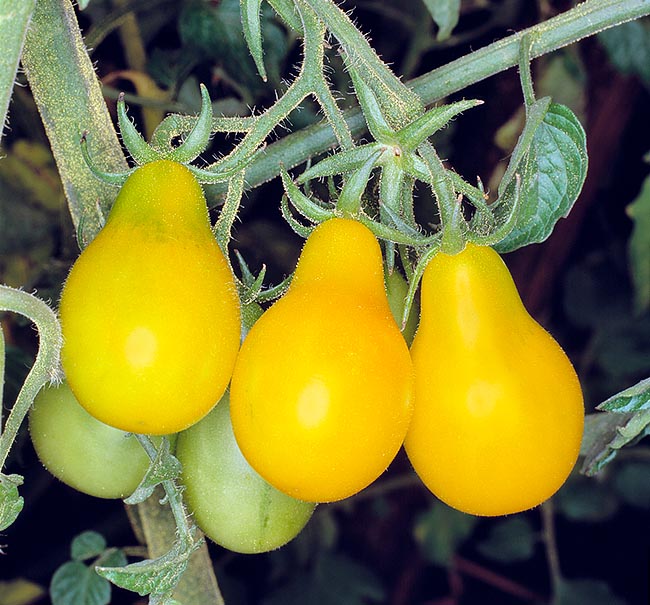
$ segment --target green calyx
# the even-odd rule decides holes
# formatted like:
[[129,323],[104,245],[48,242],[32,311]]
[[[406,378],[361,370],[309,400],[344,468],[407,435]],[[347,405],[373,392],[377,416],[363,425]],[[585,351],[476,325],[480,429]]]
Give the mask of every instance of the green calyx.
[[[218,162],[208,170],[192,166],[191,162],[207,149],[212,131],[213,116],[211,99],[206,87],[202,83],[200,86],[202,102],[200,112],[193,127],[180,144],[174,147],[170,141],[162,142],[156,139],[156,144],[148,143],[137,130],[127,114],[123,93],[117,100],[117,109],[119,130],[125,147],[138,166],[162,159],[173,161],[186,165],[200,183],[212,184],[229,180],[233,175],[242,170],[242,165],[223,169]],[[136,168],[120,173],[107,173],[95,167],[88,153],[86,139],[89,133],[84,133],[81,142],[84,159],[95,176],[106,183],[121,186]],[[247,161],[253,160],[254,154]]]

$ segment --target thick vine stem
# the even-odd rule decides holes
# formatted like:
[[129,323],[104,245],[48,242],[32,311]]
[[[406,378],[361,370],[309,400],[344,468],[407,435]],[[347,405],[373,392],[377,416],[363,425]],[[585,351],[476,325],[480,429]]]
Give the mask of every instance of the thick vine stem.
[[60,325],[55,313],[46,303],[34,296],[23,291],[0,285],[0,311],[7,311],[20,314],[28,318],[36,325],[39,335],[39,349],[34,363],[19,393],[15,403],[8,417],[4,430],[0,436],[0,470],[4,466],[6,459],[20,427],[34,399],[42,386],[49,382],[59,379],[59,368],[60,352],[63,340]]
[[[608,28],[650,14],[650,3],[645,0],[587,0],[576,7],[542,23],[491,44],[408,82],[406,86],[418,95],[424,104],[429,105],[482,80],[518,65],[521,38],[527,34],[534,34],[534,43],[530,51],[531,59],[544,55]],[[267,147],[264,155],[259,157],[247,168],[246,177],[247,188],[253,188],[277,176],[280,160],[288,171],[312,157],[335,147],[338,141],[330,125],[324,122],[289,135]],[[347,125],[354,137],[362,136],[367,128],[360,108],[344,112]],[[214,195],[222,195],[226,190],[225,185],[217,185],[210,191]],[[320,6],[327,0],[318,0]]]

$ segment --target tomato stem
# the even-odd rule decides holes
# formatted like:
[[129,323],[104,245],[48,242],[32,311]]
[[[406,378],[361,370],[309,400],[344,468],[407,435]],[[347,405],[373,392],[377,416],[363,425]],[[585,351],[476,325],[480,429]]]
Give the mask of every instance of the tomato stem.
[[534,34],[529,32],[522,35],[520,44],[519,61],[519,72],[521,85],[527,113],[529,107],[535,103],[535,96],[531,70],[531,51],[534,41]]
[[21,314],[35,323],[39,334],[40,343],[36,359],[21,389],[8,417],[4,430],[0,436],[0,471],[4,466],[10,449],[21,425],[35,397],[43,385],[59,378],[59,362],[62,343],[62,336],[59,322],[53,310],[43,301],[30,294],[4,285],[0,285],[0,311],[8,311]]

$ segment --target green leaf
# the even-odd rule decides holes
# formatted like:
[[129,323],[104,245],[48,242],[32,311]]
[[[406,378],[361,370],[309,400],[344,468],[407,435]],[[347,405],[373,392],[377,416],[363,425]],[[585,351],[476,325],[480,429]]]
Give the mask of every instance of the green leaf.
[[618,510],[618,500],[615,495],[607,486],[591,478],[577,477],[566,482],[555,497],[558,509],[564,516],[571,520],[586,522],[599,522],[610,518]]
[[169,480],[173,480],[179,476],[181,472],[181,465],[177,458],[170,453],[170,444],[168,438],[163,438],[160,446],[157,451],[156,458],[153,460],[140,484],[134,493],[123,501],[127,504],[132,505],[141,503],[151,496],[155,488],[164,481]]
[[646,177],[638,197],[626,208],[628,214],[634,223],[633,230],[628,242],[628,251],[630,262],[632,279],[635,290],[635,308],[638,314],[650,308],[650,183],[650,177]]
[[580,192],[586,176],[587,164],[586,137],[581,124],[570,109],[560,104],[551,103],[542,122],[536,130],[528,154],[516,169],[522,176],[522,190],[518,216],[513,229],[508,236],[494,247],[500,252],[508,252],[529,244],[541,242],[548,238],[558,220],[568,215]]
[[612,63],[621,73],[638,75],[645,83],[650,83],[650,30],[646,24],[639,20],[628,22],[613,28],[604,31],[598,34],[599,39],[606,49]]
[[18,488],[23,482],[23,477],[16,474],[8,475],[0,474],[0,532],[11,526],[16,519],[24,506],[24,499],[18,494]]
[[596,474],[610,462],[614,459],[619,450],[626,445],[634,443],[650,433],[650,410],[646,409],[636,413],[617,413],[605,412],[587,415],[585,419],[585,429],[580,453],[585,456],[581,472],[590,475]]
[[74,538],[71,545],[71,558],[76,561],[82,561],[99,556],[106,548],[106,542],[103,536],[97,532],[93,531],[85,531]]
[[492,526],[486,538],[478,544],[477,549],[484,556],[503,563],[510,563],[527,560],[532,557],[537,539],[536,533],[528,520],[521,516],[516,516],[503,521],[499,521]]
[[70,561],[61,566],[54,574],[50,586],[50,595],[53,605],[107,605],[110,601],[110,584],[104,579],[98,576],[93,569],[78,561]]
[[556,595],[553,601],[553,605],[626,605],[625,601],[614,594],[606,583],[598,580],[584,579],[576,580],[562,580],[556,592]]
[[635,412],[650,409],[650,378],[647,378],[611,397],[599,405],[597,409],[609,412],[617,412],[622,413]]
[[267,79],[263,58],[261,23],[260,13],[262,0],[241,0],[241,19],[246,42],[257,67],[259,73],[263,80]]
[[345,555],[324,553],[311,569],[293,574],[291,581],[263,601],[263,605],[344,605],[366,605],[370,602],[382,602],[385,597],[385,592],[378,577],[367,567]]
[[614,477],[613,484],[617,492],[626,503],[639,508],[650,509],[650,463],[643,461],[633,461],[624,465],[619,469]]
[[650,357],[650,313],[636,318],[629,311],[627,316],[618,318],[612,317],[598,329],[593,346],[593,356],[598,366],[611,376],[619,379],[624,384],[644,373],[648,371],[648,361]]
[[434,502],[433,506],[425,513],[420,515],[416,522],[414,530],[415,537],[427,559],[438,565],[447,566],[455,553],[471,534],[477,521],[476,517],[458,511],[441,502]]
[[[223,0],[214,6],[204,2],[189,2],[181,13],[179,21],[179,31],[183,42],[187,47],[197,50],[200,57],[216,61],[240,84],[252,91],[261,91],[264,87],[264,83],[260,81],[257,68],[248,48],[243,28],[239,0]],[[266,70],[270,82],[277,85],[280,81],[280,68],[289,49],[285,33],[272,18],[272,11],[263,10],[261,17],[261,29],[264,33],[264,41],[266,50],[265,63]]]
[[159,558],[141,561],[124,566],[114,567],[98,566],[94,569],[101,577],[105,578],[117,586],[137,593],[141,596],[149,594],[167,595],[172,593],[179,581],[187,566],[189,558],[193,551],[201,544],[184,544],[177,541],[171,550]]
[[423,0],[433,19],[438,27],[437,40],[443,41],[449,38],[453,29],[458,23],[460,11],[460,0]]

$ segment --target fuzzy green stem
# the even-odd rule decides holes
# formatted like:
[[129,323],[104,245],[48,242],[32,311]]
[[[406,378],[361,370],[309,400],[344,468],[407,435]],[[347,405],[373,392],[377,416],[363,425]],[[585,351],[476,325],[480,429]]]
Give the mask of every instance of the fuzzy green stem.
[[58,168],[74,224],[78,226],[83,215],[85,219],[85,232],[91,239],[101,228],[96,209],[98,204],[106,215],[117,193],[114,188],[97,180],[88,168],[82,155],[80,140],[83,132],[88,130],[91,156],[108,172],[122,173],[128,168],[101,91],[95,70],[85,49],[71,0],[38,0],[26,38],[22,61],[32,92],[43,121]]
[[465,244],[464,235],[464,221],[461,210],[461,206],[457,199],[449,172],[445,168],[432,145],[427,140],[417,150],[424,161],[430,174],[430,183],[438,205],[442,236],[442,251],[449,254],[455,254],[462,250]]
[[[535,34],[535,42],[531,50],[531,58],[539,57],[611,27],[650,14],[650,3],[645,0],[588,0],[576,7],[540,24],[496,42],[410,81],[407,85],[428,105],[464,88],[517,65],[521,39],[526,33]],[[277,176],[280,161],[289,170],[310,158],[333,148],[338,142],[330,126],[324,122],[304,129],[268,146],[264,155],[252,162],[246,173],[247,188],[253,188]],[[353,136],[359,138],[365,131],[365,122],[360,108],[345,112],[346,121]],[[210,190],[213,195],[223,195],[227,187],[221,183]]]
[[394,128],[400,128],[419,116],[424,108],[421,101],[416,93],[405,88],[402,83],[379,57],[368,41],[352,22],[348,15],[330,0],[305,0],[342,46],[347,55],[346,59],[358,70],[367,83],[373,87]]
[[20,314],[28,318],[36,325],[39,335],[39,349],[34,364],[27,377],[9,414],[4,430],[0,436],[0,470],[4,466],[10,449],[21,425],[35,397],[43,385],[57,378],[59,369],[59,361],[62,342],[62,336],[59,322],[54,312],[45,302],[23,291],[0,285],[0,311],[7,311]]
[[229,180],[228,190],[225,201],[213,230],[217,241],[222,249],[224,256],[228,254],[227,250],[231,235],[232,227],[236,218],[244,189],[244,173],[242,171]]
[[12,0],[0,0],[0,30],[2,38],[2,53],[0,53],[0,142],[7,122],[7,114],[15,77],[25,37],[36,2],[36,0],[23,0],[19,2]]
[[[163,555],[171,548],[176,535],[186,545],[195,544],[202,536],[198,529],[190,527],[183,503],[181,491],[174,481],[163,481],[162,487],[167,497],[169,508],[161,506],[159,498],[152,497],[137,505],[137,508],[149,551],[149,556],[153,558]],[[214,572],[206,545],[204,543],[193,552],[187,566],[174,592],[174,597],[185,605],[203,605],[207,603],[218,605],[225,605]],[[155,459],[157,454],[156,447],[147,435],[135,435],[151,460]]]
[[[161,483],[166,494],[169,505],[175,520],[179,538],[184,545],[193,543],[192,530],[188,522],[186,513],[182,502],[181,491],[176,485],[174,481],[166,480]],[[136,438],[152,462],[156,459],[157,453],[156,447],[149,436],[140,434],[135,434]]]
[[533,44],[532,36],[529,33],[522,36],[521,40],[519,60],[519,68],[520,82],[522,89],[526,110],[535,103],[535,96],[532,76],[531,71],[531,62],[530,51]]

